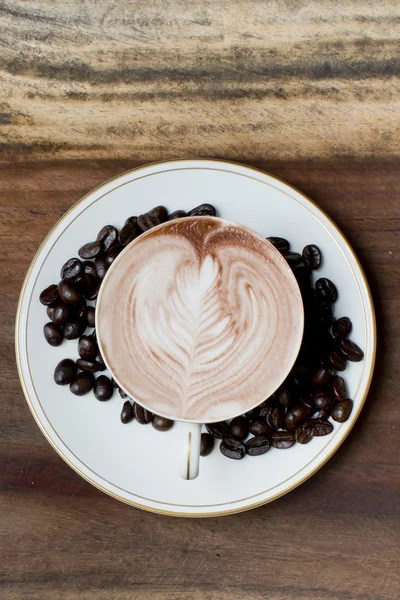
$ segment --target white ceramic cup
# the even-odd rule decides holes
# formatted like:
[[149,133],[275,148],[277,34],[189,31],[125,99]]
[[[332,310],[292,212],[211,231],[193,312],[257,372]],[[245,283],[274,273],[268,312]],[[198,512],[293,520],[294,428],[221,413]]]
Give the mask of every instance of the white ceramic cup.
[[[200,447],[202,423],[231,419],[250,410],[274,393],[287,377],[298,355],[303,335],[304,317],[301,295],[294,275],[279,251],[258,234],[238,224],[215,217],[188,217],[164,223],[144,233],[127,246],[110,267],[102,284],[96,306],[96,329],[99,346],[108,369],[119,386],[133,400],[152,412],[179,422],[183,450],[177,467],[182,478],[190,480],[196,478],[199,472]],[[242,377],[235,388],[211,387],[218,379],[213,372],[214,358],[210,362],[210,370],[202,372],[203,381],[210,381],[210,402],[196,405],[198,410],[185,406],[185,397],[177,409],[172,388],[160,406],[160,385],[169,388],[170,378],[157,378],[159,360],[153,365],[154,372],[145,373],[148,361],[141,362],[140,342],[147,344],[146,333],[125,347],[118,341],[140,329],[139,321],[134,317],[141,306],[144,312],[153,311],[153,303],[162,302],[168,307],[168,298],[163,296],[163,277],[171,289],[168,255],[170,238],[181,239],[181,231],[206,231],[204,241],[219,237],[216,246],[205,250],[201,265],[216,264],[216,281],[229,297],[237,291],[235,285],[240,287],[242,303],[236,305],[234,314],[236,337],[232,337],[230,352],[237,355],[238,370],[243,349],[241,340],[245,339],[237,325],[241,317],[237,312],[255,309],[259,319],[258,328],[253,330],[253,338],[247,337],[245,348],[249,390],[245,391],[248,382]],[[159,294],[145,298],[145,302],[140,305],[140,279],[148,275],[160,277]],[[242,325],[251,321],[252,314],[244,314]],[[191,262],[186,246],[182,261]],[[164,324],[161,320],[150,329],[155,331]],[[248,290],[251,302],[247,302],[242,289]],[[235,367],[230,360],[233,381],[235,377]],[[221,401],[212,403],[221,391]],[[158,255],[151,253],[156,242]],[[229,243],[220,241],[224,236],[228,236]],[[128,355],[129,347],[138,349]],[[224,247],[224,253],[217,254],[220,247]],[[223,368],[218,372],[226,374]]]

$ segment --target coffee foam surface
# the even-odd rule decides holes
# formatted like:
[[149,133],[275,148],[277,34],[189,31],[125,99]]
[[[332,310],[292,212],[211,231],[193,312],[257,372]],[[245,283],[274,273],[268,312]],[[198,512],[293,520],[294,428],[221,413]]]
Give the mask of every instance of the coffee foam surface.
[[269,243],[239,226],[214,219],[204,219],[176,221],[137,239],[119,258],[108,274],[97,308],[97,330],[104,356],[113,374],[131,397],[159,414],[189,420],[211,422],[241,413],[260,402],[274,392],[290,369],[301,342],[303,323],[301,296],[296,282],[285,261]]

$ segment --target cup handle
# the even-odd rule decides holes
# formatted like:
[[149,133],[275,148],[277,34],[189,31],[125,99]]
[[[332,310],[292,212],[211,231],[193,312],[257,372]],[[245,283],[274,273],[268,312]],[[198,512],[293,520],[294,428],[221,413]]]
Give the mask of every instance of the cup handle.
[[188,480],[194,479],[198,476],[199,470],[200,450],[201,428],[201,424],[184,422],[181,422],[180,425],[183,448],[179,466],[179,473],[182,478]]

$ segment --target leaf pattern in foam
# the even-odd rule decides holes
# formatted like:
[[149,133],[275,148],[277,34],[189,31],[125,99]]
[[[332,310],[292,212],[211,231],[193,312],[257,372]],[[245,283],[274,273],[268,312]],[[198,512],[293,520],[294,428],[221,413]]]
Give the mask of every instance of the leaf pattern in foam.
[[[294,359],[290,344],[300,344],[302,323],[298,312],[300,297],[296,282],[283,258],[267,245],[256,240],[254,247],[237,235],[234,225],[222,229],[212,221],[201,234],[201,243],[196,243],[197,229],[188,231],[186,236],[172,236],[167,245],[161,237],[141,242],[134,253],[134,260],[124,254],[118,271],[114,271],[114,287],[107,296],[103,294],[102,305],[109,318],[102,320],[105,324],[109,358],[116,374],[124,381],[131,396],[161,414],[173,414],[177,418],[189,418],[193,420],[218,420],[240,412],[271,394],[281,383],[281,373],[290,369]],[[146,251],[146,243],[151,243],[151,252]]]
[[[204,387],[207,383],[204,378],[212,363],[220,358],[234,342],[235,336],[230,323],[231,319],[224,309],[219,291],[220,277],[218,262],[209,255],[203,260],[200,268],[191,261],[181,265],[174,274],[168,294],[158,294],[158,306],[153,302],[147,304],[143,316],[147,326],[148,336],[141,340],[147,355],[162,357],[166,368],[166,376],[170,374],[171,365],[175,372],[180,390],[179,404],[190,405],[192,394],[197,394],[199,386]],[[154,312],[159,315],[158,326],[154,327]]]

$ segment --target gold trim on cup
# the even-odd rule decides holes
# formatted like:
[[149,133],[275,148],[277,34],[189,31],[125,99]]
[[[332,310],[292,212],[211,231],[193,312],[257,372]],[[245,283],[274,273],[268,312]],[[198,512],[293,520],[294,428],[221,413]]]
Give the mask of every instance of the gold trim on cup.
[[[50,444],[69,466],[87,481],[105,493],[127,504],[150,512],[172,516],[187,517],[201,517],[222,516],[246,511],[268,503],[293,490],[317,472],[335,453],[347,437],[354,425],[361,411],[368,393],[372,378],[376,356],[376,318],[370,289],[363,269],[354,251],[339,228],[326,212],[305,194],[283,180],[262,170],[237,163],[218,159],[198,159],[192,158],[151,163],[129,170],[110,179],[95,188],[71,206],[47,234],[36,252],[25,277],[19,298],[16,318],[15,335],[16,357],[18,372],[25,398],[34,418],[43,434]],[[358,410],[352,414],[352,424],[342,439],[338,440],[329,454],[325,457],[323,461],[288,489],[277,493],[271,497],[246,506],[215,512],[190,513],[170,511],[147,506],[120,496],[99,484],[85,474],[65,456],[63,452],[50,437],[36,412],[28,392],[22,371],[20,356],[19,338],[21,311],[22,304],[26,288],[32,271],[44,246],[53,233],[72,211],[95,192],[101,189],[113,181],[130,174],[152,166],[179,163],[195,163],[200,162],[219,163],[244,169],[267,176],[299,194],[320,212],[324,215],[358,266],[365,289],[371,314],[372,324],[371,332],[372,360],[368,378],[363,395],[359,402]],[[364,300],[357,280],[356,280],[363,306],[364,328],[368,339],[368,331],[366,323]],[[231,173],[243,176],[266,184],[259,179],[233,170]],[[335,238],[322,222],[312,212],[313,216],[336,242]],[[242,498],[231,503],[244,502],[252,497],[262,495],[266,491],[262,491],[248,498]],[[65,447],[73,454],[59,437],[47,418],[50,427]],[[339,248],[354,275],[353,269],[342,249]],[[131,180],[112,189],[108,193],[131,182]],[[198,170],[203,168],[191,166],[187,169]],[[142,177],[155,176],[158,173],[151,173]],[[169,173],[173,170],[185,170],[181,167],[177,169],[170,169]],[[302,204],[303,209],[311,212],[307,207]],[[316,459],[318,455],[312,458],[308,465]],[[142,498],[151,502],[159,502],[154,500]],[[220,170],[226,173],[231,172],[224,169]],[[290,197],[295,201],[301,203],[296,198]],[[85,465],[89,471],[94,471]],[[164,505],[169,505],[165,502],[160,503]],[[184,506],[173,504],[171,506]],[[306,469],[306,464],[301,470]],[[281,481],[278,485],[285,483]]]

